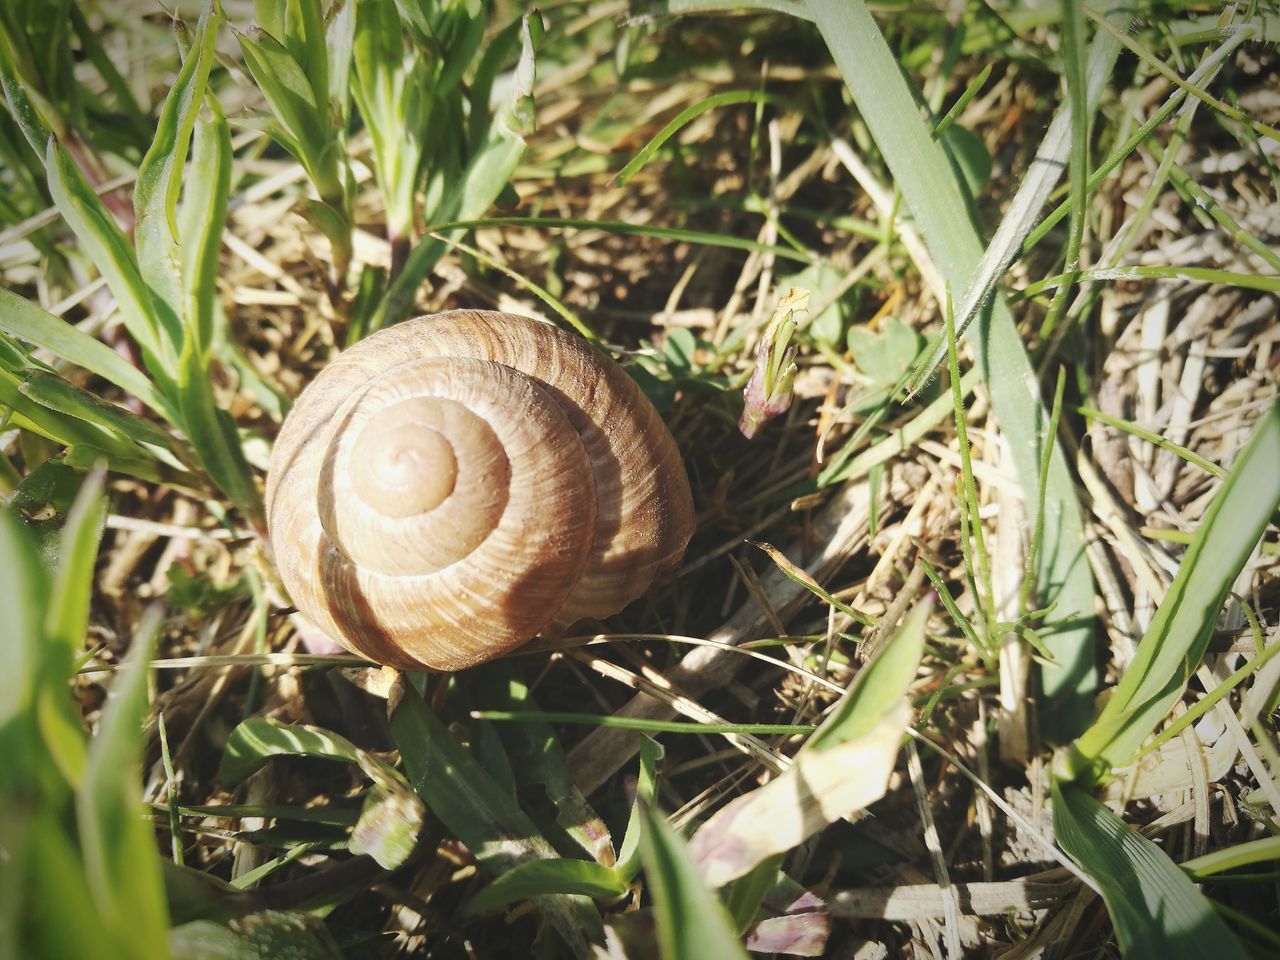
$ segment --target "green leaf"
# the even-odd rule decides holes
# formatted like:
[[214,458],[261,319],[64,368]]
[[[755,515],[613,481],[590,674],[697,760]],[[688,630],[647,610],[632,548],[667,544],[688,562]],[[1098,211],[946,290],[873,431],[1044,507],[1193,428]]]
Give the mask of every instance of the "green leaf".
[[50,139],[46,156],[50,191],[56,205],[82,246],[98,268],[117,303],[126,327],[142,348],[152,374],[161,380],[160,393],[168,393],[165,384],[176,377],[177,345],[181,343],[181,329],[177,314],[164,302],[153,297],[140,272],[132,247],[117,224],[69,154],[56,140]]
[[640,763],[633,805],[615,867],[618,873],[630,880],[640,868],[640,839],[643,827],[642,806],[655,803],[658,783],[658,765],[664,754],[664,748],[657,741],[646,736],[641,738],[639,751]]
[[351,846],[353,852],[370,854],[382,866],[390,870],[404,862],[412,851],[422,820],[422,804],[399,771],[331,731],[309,725],[291,725],[260,717],[250,717],[237,726],[228,739],[219,767],[218,778],[228,785],[239,783],[260,768],[274,756],[307,756],[354,763],[376,784],[366,797],[359,820],[353,831]]
[[706,98],[688,107],[666,125],[613,177],[610,186],[620,186],[626,183],[644,167],[664,144],[682,128],[702,114],[717,107],[751,103],[762,105],[772,103],[795,111],[795,105],[780,96],[763,91],[741,90],[721,93]]
[[292,57],[306,76],[311,86],[315,103],[327,106],[329,97],[328,54],[320,0],[287,0],[284,21],[284,42]]
[[27,764],[37,756],[30,720],[33,700],[39,679],[42,675],[45,651],[42,628],[48,605],[49,586],[47,573],[20,522],[8,509],[0,510],[0,570],[6,572],[0,578],[0,608],[5,611],[5,629],[0,632],[0,656],[5,666],[0,672],[0,755],[6,759],[0,766],[0,797],[8,799],[19,785],[25,790],[32,772]]
[[880,724],[884,715],[893,709],[904,697],[917,672],[924,649],[927,622],[933,607],[931,600],[925,599],[917,602],[896,631],[887,639],[883,648],[859,670],[849,689],[819,728],[805,744],[804,750],[823,751],[866,735]]
[[1209,902],[1183,872],[1161,849],[1132,829],[1107,808],[1079,787],[1052,781],[1054,827],[1059,844],[1090,874],[1101,892],[1114,925],[1122,954],[1133,957],[1159,957],[1165,960],[1179,960],[1212,956],[1221,960],[1244,960],[1248,955]]
[[218,257],[229,194],[232,158],[229,130],[219,108],[213,105],[213,119],[197,124],[189,180],[206,188],[183,199],[182,217],[186,239],[183,250],[183,269],[187,292],[183,351],[180,361],[177,395],[186,433],[204,469],[221,491],[255,524],[261,524],[262,502],[231,417],[217,406],[208,372],[215,340],[219,306],[216,283],[219,267]]
[[932,603],[920,600],[884,648],[862,668],[841,701],[796,756],[792,764],[773,781],[734,800],[714,814],[694,835],[689,848],[707,883],[717,888],[755,870],[759,865],[795,847],[837,819],[850,817],[885,794],[911,713],[906,694],[918,668],[924,647],[925,629]]
[[909,368],[918,355],[923,345],[923,338],[899,319],[891,316],[881,324],[879,332],[874,332],[862,326],[850,327],[847,337],[847,345],[858,368],[871,379],[874,384],[881,387],[892,387]]
[[[1030,504],[1040,483],[1040,450],[1046,442],[1054,446],[1044,507],[1051,521],[1044,524],[1045,542],[1037,557],[1036,577],[1043,606],[1053,603],[1066,622],[1048,640],[1057,664],[1041,672],[1046,696],[1041,715],[1056,737],[1074,736],[1085,726],[1092,709],[1092,692],[1097,685],[1092,642],[1093,582],[1085,554],[1082,521],[1074,485],[1055,438],[1042,435],[1049,418],[1037,393],[1027,391],[1035,377],[1007,304],[998,296],[991,301],[988,321],[976,325],[970,339],[990,394],[994,413],[1010,442],[1015,471]],[[818,27],[945,280],[956,290],[966,289],[982,257],[983,245],[967,193],[922,115],[894,56],[862,0],[809,0],[805,7]]]
[[164,397],[157,392],[145,374],[103,343],[83,333],[74,326],[7,289],[0,287],[0,329],[20,339],[47,349],[63,359],[104,378],[140,400],[152,409],[163,414],[172,421],[172,408]]
[[223,17],[211,2],[201,17],[194,42],[162,106],[154,138],[139,167],[134,196],[136,220],[135,243],[141,273],[155,295],[163,299],[174,313],[180,315],[183,309],[182,280],[178,262],[179,229],[176,214],[176,207],[192,133],[202,104],[213,57],[217,31]]
[[341,960],[343,954],[321,919],[298,914],[273,911],[265,911],[238,918],[225,924],[207,920],[196,920],[174,928],[169,935],[169,947],[173,956],[189,960],[316,960]]
[[[488,871],[500,876],[523,863],[560,858],[511,795],[502,790],[429,709],[416,689],[406,685],[391,713],[390,727],[411,784],[432,811]],[[534,903],[547,921],[553,925],[576,955],[590,955],[589,942],[602,942],[603,931],[598,914],[590,901],[579,896],[557,894],[536,897]]]
[[354,763],[375,781],[388,783],[405,782],[401,774],[391,766],[362,750],[340,735],[316,726],[300,724],[285,724],[265,717],[250,717],[239,724],[228,738],[219,766],[218,779],[227,786],[234,786],[249,777],[274,756],[303,756]]
[[1230,586],[1258,542],[1280,500],[1280,405],[1277,401],[1259,421],[1248,445],[1239,455],[1202,519],[1165,597],[1139,645],[1136,654],[1095,723],[1080,737],[1068,767],[1084,767],[1095,777],[1127,763],[1182,696],[1188,680],[1201,661]]
[[523,681],[517,679],[506,662],[498,661],[487,668],[498,682],[484,686],[485,702],[535,715],[522,723],[499,725],[500,736],[507,746],[506,752],[518,783],[522,785],[541,785],[555,809],[556,821],[592,859],[606,866],[614,864],[614,854],[608,828],[591,807],[575,783],[564,751],[553,726],[537,717],[538,704]]
[[70,678],[75,656],[82,650],[86,636],[95,565],[106,516],[106,499],[104,495],[104,479],[101,471],[94,471],[83,483],[64,524],[45,625],[46,638],[53,646],[47,655],[58,657],[60,675]]
[[552,894],[577,895],[599,899],[621,896],[628,889],[628,882],[620,877],[616,870],[591,861],[568,859],[555,859],[529,862],[516,867],[496,878],[468,902],[463,915],[475,915],[515,902]]
[[684,843],[654,808],[646,805],[642,808],[641,854],[645,868],[645,878],[653,899],[657,923],[658,940],[663,960],[747,959],[748,955],[735,932],[732,919],[725,908],[703,880]]
[[151,606],[141,618],[123,668],[118,673],[99,728],[89,747],[83,784],[76,796],[76,812],[89,890],[112,939],[130,948],[133,957],[169,960],[166,938],[168,921],[158,857],[151,825],[144,819],[140,793],[142,724],[148,708],[147,695],[148,664],[162,621],[160,608]]
[[[282,143],[309,172],[313,175],[314,159],[324,147],[328,125],[305,75],[283,44],[267,34],[260,34],[253,38],[237,33],[246,66],[271,106],[276,119],[292,140]],[[320,195],[327,196],[323,188]]]
[[50,602],[44,624],[46,675],[51,682],[38,692],[37,719],[47,754],[67,782],[77,789],[83,780],[86,762],[85,738],[79,709],[64,685],[72,677],[76,659],[84,648],[93,586],[93,576],[107,509],[103,473],[100,469],[92,472],[82,485],[63,525],[52,583]]
[[154,445],[171,452],[174,448],[173,439],[162,429],[125,408],[106,401],[53,374],[35,371],[26,374],[20,388],[21,393],[40,405],[100,428],[118,442],[119,449],[123,454],[136,457],[146,455],[144,451],[135,446],[135,441]]

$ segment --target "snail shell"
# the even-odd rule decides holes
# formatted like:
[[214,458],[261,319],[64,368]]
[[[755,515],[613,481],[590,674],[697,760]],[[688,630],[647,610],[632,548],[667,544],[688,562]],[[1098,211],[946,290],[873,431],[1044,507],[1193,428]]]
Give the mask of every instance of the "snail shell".
[[328,636],[373,661],[408,669],[456,670],[501,656],[540,633],[552,633],[586,617],[609,616],[643,593],[658,574],[680,561],[694,524],[689,486],[675,443],[655,409],[621,368],[575,335],[527,318],[496,312],[454,311],[417,318],[372,335],[341,355],[304,390],[283,424],[272,454],[266,489],[268,532],[281,578],[301,613]]

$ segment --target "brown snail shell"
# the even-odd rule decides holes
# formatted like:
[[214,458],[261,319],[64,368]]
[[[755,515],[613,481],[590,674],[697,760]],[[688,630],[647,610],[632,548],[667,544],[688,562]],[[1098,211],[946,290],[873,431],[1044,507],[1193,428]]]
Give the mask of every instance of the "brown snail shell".
[[281,578],[301,613],[321,631],[370,660],[402,668],[454,670],[497,658],[539,634],[553,633],[583,618],[608,616],[644,593],[657,575],[679,562],[693,529],[689,484],[674,441],[655,409],[623,369],[575,335],[535,320],[504,313],[462,310],[417,318],[372,335],[334,360],[302,393],[283,424],[272,454],[266,490],[268,532]]

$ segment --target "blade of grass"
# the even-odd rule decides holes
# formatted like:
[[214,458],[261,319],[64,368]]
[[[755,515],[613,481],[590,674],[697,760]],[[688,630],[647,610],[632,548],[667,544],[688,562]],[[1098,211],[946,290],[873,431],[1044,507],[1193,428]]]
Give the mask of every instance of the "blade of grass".
[[92,739],[87,758],[84,782],[76,796],[76,815],[90,890],[107,927],[106,933],[121,946],[128,945],[133,957],[168,960],[167,932],[168,916],[152,828],[144,818],[139,786],[141,779],[141,729],[147,709],[147,665],[162,623],[162,609],[153,606],[142,616],[130,647],[125,668],[118,674],[97,735]]
[[482,219],[454,221],[428,227],[429,232],[443,233],[455,229],[474,229],[493,226],[587,230],[597,230],[627,236],[645,236],[676,242],[683,242],[770,254],[776,257],[806,263],[817,262],[813,257],[788,247],[766,245],[745,238],[685,229],[626,223],[619,221],[597,221],[566,218],[518,217],[491,217]]
[[640,846],[646,881],[652,895],[657,922],[657,937],[662,960],[747,960],[748,955],[736,935],[732,918],[719,900],[704,882],[683,841],[652,806],[644,805],[641,809],[642,828]]
[[1061,773],[1099,779],[1111,770],[1126,765],[1180,697],[1203,656],[1217,618],[1232,583],[1253,550],[1280,501],[1280,401],[1261,417],[1248,446],[1242,451],[1201,520],[1171,586],[1138,647],[1135,657],[1096,721],[1078,741],[1071,757],[1061,756]]
[[[885,40],[861,0],[809,0],[811,12],[944,277],[956,288],[969,283],[984,254],[964,188],[940,145],[935,141]],[[1050,461],[1045,507],[1047,517],[1036,577],[1044,604],[1053,603],[1068,623],[1049,640],[1056,664],[1041,668],[1045,699],[1040,716],[1047,734],[1060,740],[1077,734],[1089,720],[1097,680],[1092,648],[1093,582],[1084,551],[1083,526],[1073,483],[1060,448]],[[1040,453],[1044,444],[1056,445],[1056,438],[1043,435],[1048,419],[1032,370],[1007,305],[996,296],[971,339],[1000,427],[1009,439],[1016,473],[1029,498],[1039,485]]]
[[786,735],[811,733],[817,728],[811,725],[767,724],[724,724],[677,721],[664,721],[609,715],[546,711],[516,711],[478,710],[471,713],[472,718],[492,721],[561,723],[619,728],[656,732],[704,734],[733,734]]
[[105,344],[79,331],[60,317],[53,315],[13,292],[0,286],[0,330],[50,351],[61,358],[109,381],[173,421],[173,407],[157,392],[146,375]]
[[219,308],[217,286],[219,252],[229,195],[232,157],[229,129],[219,107],[211,101],[212,119],[196,124],[192,160],[187,174],[189,183],[202,185],[202,189],[184,199],[181,217],[186,236],[182,252],[185,287],[184,340],[179,364],[176,394],[188,438],[210,478],[255,526],[263,523],[263,509],[260,496],[231,417],[217,406],[208,372],[211,363]]
[[665,143],[691,121],[706,112],[719,107],[747,103],[765,104],[770,103],[799,111],[798,107],[789,100],[764,91],[740,90],[716,94],[688,107],[667,124],[647,143],[637,153],[609,182],[609,186],[620,186],[626,183],[642,169]]

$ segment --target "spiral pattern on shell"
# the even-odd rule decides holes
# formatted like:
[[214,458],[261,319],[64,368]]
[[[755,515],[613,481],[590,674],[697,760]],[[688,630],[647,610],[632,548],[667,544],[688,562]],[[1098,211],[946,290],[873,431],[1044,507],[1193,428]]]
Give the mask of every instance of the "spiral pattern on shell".
[[373,661],[408,669],[456,670],[501,656],[539,634],[553,633],[585,617],[609,616],[646,591],[656,575],[679,562],[693,529],[691,494],[675,443],[653,406],[621,368],[575,335],[524,317],[486,311],[455,311],[413,319],[369,337],[336,359],[304,390],[286,419],[273,450],[266,490],[268,533],[281,577],[300,613],[331,638]]

